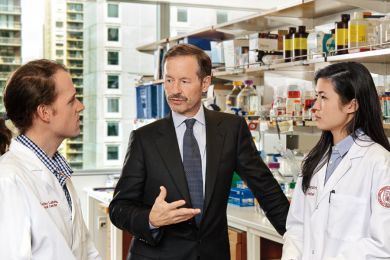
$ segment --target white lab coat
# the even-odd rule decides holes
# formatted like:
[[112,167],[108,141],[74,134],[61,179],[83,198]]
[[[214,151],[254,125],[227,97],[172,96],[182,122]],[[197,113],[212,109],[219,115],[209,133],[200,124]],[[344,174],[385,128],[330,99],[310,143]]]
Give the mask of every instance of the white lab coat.
[[[297,185],[292,200],[287,220],[287,231],[284,236],[283,256],[281,260],[300,259],[308,260],[337,259],[359,260],[364,259],[390,259],[390,153],[381,146],[375,143],[356,140],[350,149],[324,186],[326,165],[312,177],[309,190],[304,194],[301,187],[302,179],[298,178]],[[367,136],[361,136],[364,138],[369,140]]]
[[55,176],[50,172],[33,152],[22,144],[12,140],[9,151],[0,158],[0,259],[15,260],[35,259],[40,260],[74,260],[101,259],[89,236],[88,232],[83,220],[79,201],[72,182],[68,179],[66,184],[72,199],[72,214],[63,190]]

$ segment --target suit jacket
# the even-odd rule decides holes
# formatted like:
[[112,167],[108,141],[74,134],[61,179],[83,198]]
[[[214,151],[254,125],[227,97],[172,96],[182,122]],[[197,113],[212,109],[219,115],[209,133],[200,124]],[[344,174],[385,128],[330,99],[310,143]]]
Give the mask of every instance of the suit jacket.
[[226,211],[233,173],[235,170],[248,185],[255,195],[270,221],[280,234],[284,233],[289,204],[281,189],[269,170],[259,156],[244,118],[233,115],[205,109],[207,162],[206,169],[205,197],[202,220],[199,227],[196,226],[194,219],[177,224],[161,227],[157,233],[152,234],[149,225],[149,214],[152,206],[160,191],[159,186],[165,186],[167,190],[167,203],[183,199],[187,202],[184,207],[192,207],[183,166],[173,122],[171,115],[167,117],[133,131],[131,135],[122,173],[115,190],[114,197],[109,207],[111,220],[114,225],[133,234],[134,238],[130,250],[130,259],[164,259],[175,260],[212,259],[225,260],[230,259]]

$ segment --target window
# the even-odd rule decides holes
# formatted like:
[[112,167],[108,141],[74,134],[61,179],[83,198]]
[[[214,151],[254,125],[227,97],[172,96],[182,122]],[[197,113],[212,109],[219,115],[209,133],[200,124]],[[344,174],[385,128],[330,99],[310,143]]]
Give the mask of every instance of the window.
[[59,21],[56,22],[56,27],[58,28],[62,28],[63,26],[63,22]]
[[110,121],[112,122],[107,122],[107,136],[112,137],[118,137],[119,135],[119,122],[118,122]]
[[110,113],[119,113],[119,98],[107,98],[107,112]]
[[72,3],[68,3],[68,10],[71,11],[76,11],[81,12],[83,11],[83,7],[82,4]]
[[187,9],[179,8],[177,10],[177,22],[188,22],[188,16]]
[[56,50],[56,56],[59,57],[63,57],[64,53],[64,51],[62,50]]
[[113,41],[118,42],[119,40],[119,29],[117,28],[108,28],[107,35],[108,36],[107,40],[109,41]]
[[107,78],[107,88],[110,89],[119,89],[119,75],[108,75]]
[[119,145],[107,145],[107,160],[119,160]]
[[228,14],[225,12],[223,12],[217,11],[217,24],[219,24],[224,23],[228,21]]
[[108,4],[107,7],[107,16],[111,18],[118,18],[119,16],[119,8],[118,4]]
[[115,51],[109,51],[107,57],[107,64],[110,65],[119,65],[119,52]]

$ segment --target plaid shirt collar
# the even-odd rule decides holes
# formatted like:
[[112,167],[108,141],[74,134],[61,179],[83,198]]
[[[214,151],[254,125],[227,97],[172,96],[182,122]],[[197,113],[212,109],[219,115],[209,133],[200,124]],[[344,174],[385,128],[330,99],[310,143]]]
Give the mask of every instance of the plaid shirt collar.
[[20,135],[16,137],[16,141],[17,141],[24,145],[34,152],[36,155],[42,162],[55,176],[58,180],[61,186],[64,187],[68,178],[70,178],[73,172],[72,170],[62,155],[57,151],[51,159],[47,154],[25,135]]

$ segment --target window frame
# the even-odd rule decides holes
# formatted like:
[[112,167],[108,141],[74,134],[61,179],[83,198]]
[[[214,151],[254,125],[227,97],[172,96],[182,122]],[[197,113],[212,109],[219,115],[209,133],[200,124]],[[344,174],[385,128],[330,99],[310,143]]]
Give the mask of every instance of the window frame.
[[[118,73],[107,73],[106,76],[106,90],[111,91],[117,91],[121,89],[121,85],[120,81],[121,79],[121,75]],[[112,76],[116,76],[117,78],[117,88],[110,88],[109,81],[109,77]]]
[[[106,41],[110,43],[119,43],[120,41],[120,28],[118,27],[112,26],[108,26],[106,32]],[[111,40],[109,39],[110,35],[109,30],[111,29],[116,29],[117,31],[117,40]]]
[[[106,65],[109,66],[120,66],[121,62],[120,61],[120,51],[118,50],[107,50],[106,53]],[[109,57],[110,53],[117,53],[118,55],[117,60],[117,64],[109,64]]]
[[[229,21],[229,13],[225,11],[216,11],[216,24],[221,24],[225,23]],[[220,21],[219,23],[218,18],[218,17],[222,17],[222,15],[226,17],[226,21]]]
[[[105,146],[104,151],[105,151],[104,156],[104,160],[106,164],[111,164],[118,163],[120,161],[121,157],[121,144],[119,143],[105,143],[104,146]],[[116,147],[118,148],[117,153],[117,159],[109,159],[108,157],[109,147]]]
[[[120,128],[121,124],[119,120],[116,120],[106,119],[105,126],[105,137],[109,139],[119,139],[121,137],[121,133]],[[109,124],[112,124],[110,123],[115,123],[117,126],[117,135],[109,135]]]
[[[176,22],[182,24],[187,24],[189,22],[189,18],[188,9],[186,8],[181,7],[177,7],[176,16]],[[179,20],[180,15],[178,14],[181,12],[182,12],[185,11],[186,19],[186,21],[183,21]]]
[[[105,114],[108,115],[115,115],[120,116],[121,112],[121,98],[116,96],[107,96],[109,97],[105,97]],[[118,110],[117,112],[113,112],[109,111],[109,100],[114,100],[114,99],[118,100]]]
[[[120,19],[120,7],[119,3],[107,2],[106,7],[106,11],[105,15],[107,19],[114,19],[112,20]],[[117,15],[116,17],[112,16],[109,16],[109,8],[110,10],[109,6],[117,6]]]

